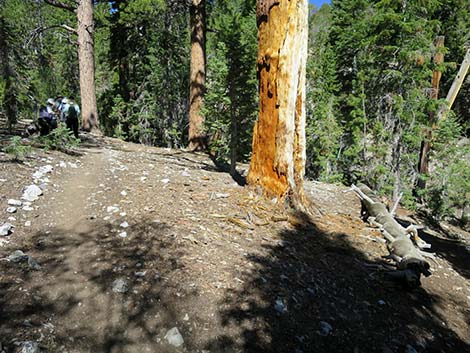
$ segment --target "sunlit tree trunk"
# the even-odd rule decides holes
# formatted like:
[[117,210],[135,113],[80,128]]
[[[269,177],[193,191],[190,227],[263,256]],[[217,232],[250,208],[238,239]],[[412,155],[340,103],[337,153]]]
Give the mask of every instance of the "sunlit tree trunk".
[[82,122],[82,128],[87,131],[94,129],[98,129],[98,118],[94,76],[95,72],[94,55],[94,22],[93,20],[94,0],[81,0],[73,2],[65,2],[58,0],[44,0],[47,4],[75,13],[77,17],[78,24],[76,29],[64,25],[60,26],[78,35],[78,48],[80,87]]
[[303,180],[305,169],[305,76],[307,54],[308,20],[308,0],[285,0],[271,1],[257,1],[258,40],[259,46],[257,66],[260,101],[258,120],[254,128],[251,165],[247,180],[249,184],[261,186],[266,193],[282,198],[287,197],[303,200]]
[[194,150],[202,150],[206,148],[206,137],[203,130],[204,119],[201,113],[201,107],[204,92],[206,73],[205,38],[205,0],[192,0],[190,11],[191,41],[190,83],[189,108],[189,149]]
[[79,74],[80,80],[80,91],[82,111],[82,127],[86,132],[98,127],[98,117],[95,86],[94,39],[93,3],[93,0],[80,0],[77,10],[78,25],[77,29],[78,39]]

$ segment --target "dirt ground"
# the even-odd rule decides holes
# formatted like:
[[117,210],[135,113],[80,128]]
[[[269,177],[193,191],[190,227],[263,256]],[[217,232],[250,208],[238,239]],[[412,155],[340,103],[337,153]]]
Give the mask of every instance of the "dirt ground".
[[[303,215],[290,212],[236,182],[221,168],[217,168],[207,156],[176,150],[154,148],[126,143],[117,140],[86,137],[76,155],[37,150],[21,163],[13,162],[8,155],[0,154],[0,225],[8,221],[15,226],[13,233],[0,239],[0,352],[115,353],[168,352],[382,352],[470,352],[470,235],[453,228],[428,230],[420,233],[439,257],[432,267],[433,276],[423,279],[421,289],[409,290],[389,280],[381,266],[387,253],[379,232],[360,220],[360,203],[353,193],[344,193],[345,187],[312,182],[307,183],[307,189],[319,212],[312,223],[305,221]],[[20,200],[25,187],[34,183],[41,186],[43,193],[26,211],[21,207],[14,213],[6,213],[8,199]],[[16,250],[21,250],[35,261],[12,262],[6,259]],[[49,164],[53,171],[34,180],[33,173]],[[247,166],[240,166],[241,174],[246,173]]]

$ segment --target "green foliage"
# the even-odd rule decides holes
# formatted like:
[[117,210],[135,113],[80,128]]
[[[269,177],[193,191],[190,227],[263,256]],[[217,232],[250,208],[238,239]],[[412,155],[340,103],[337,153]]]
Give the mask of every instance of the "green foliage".
[[203,111],[207,131],[210,138],[210,148],[217,158],[224,160],[230,159],[233,163],[237,161],[246,161],[250,156],[253,124],[258,114],[258,98],[256,72],[257,41],[256,37],[257,33],[256,20],[252,5],[254,1],[239,0],[228,2],[215,2],[211,10],[209,27],[213,30],[208,34],[207,57],[207,77]]
[[11,138],[10,142],[4,149],[5,153],[6,153],[12,156],[15,161],[19,161],[30,154],[32,150],[31,146],[23,144],[21,137],[17,136],[15,136]]
[[75,138],[72,131],[69,130],[65,125],[65,124],[60,122],[57,128],[51,131],[48,135],[40,137],[39,140],[43,144],[46,151],[50,150],[69,151],[74,148],[79,146],[80,142],[80,139]]

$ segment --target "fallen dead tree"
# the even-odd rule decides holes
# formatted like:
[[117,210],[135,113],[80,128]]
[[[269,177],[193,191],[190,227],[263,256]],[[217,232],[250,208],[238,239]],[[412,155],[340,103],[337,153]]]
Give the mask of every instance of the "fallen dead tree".
[[405,228],[396,221],[393,215],[393,211],[389,212],[384,204],[379,200],[371,189],[363,184],[352,185],[350,190],[354,191],[361,200],[363,208],[367,213],[367,220],[372,224],[378,226],[387,242],[387,247],[390,254],[385,257],[394,261],[397,269],[388,273],[391,278],[402,281],[408,286],[412,288],[419,286],[421,274],[427,277],[431,275],[429,263],[425,257],[433,257],[433,254],[422,251],[423,248],[430,248],[430,245],[423,241],[418,235],[417,226],[413,225]]

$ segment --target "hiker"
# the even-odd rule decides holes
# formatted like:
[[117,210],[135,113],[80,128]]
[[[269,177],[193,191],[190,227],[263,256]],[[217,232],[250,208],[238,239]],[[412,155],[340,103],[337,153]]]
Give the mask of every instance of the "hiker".
[[39,124],[40,135],[43,136],[47,135],[50,131],[57,127],[57,122],[54,110],[53,108],[55,103],[53,99],[49,98],[47,102],[46,106],[42,106],[39,111],[38,126]]
[[80,113],[80,109],[78,105],[75,101],[73,95],[68,98],[62,98],[62,105],[63,105],[61,113],[61,120],[65,121],[66,125],[69,130],[73,131],[75,138],[79,138],[78,132],[79,122],[78,117]]

